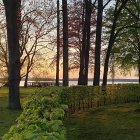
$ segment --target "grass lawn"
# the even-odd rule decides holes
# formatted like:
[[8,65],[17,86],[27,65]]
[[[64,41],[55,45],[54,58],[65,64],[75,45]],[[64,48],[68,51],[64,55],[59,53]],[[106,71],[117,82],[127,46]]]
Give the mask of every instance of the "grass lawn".
[[[5,86],[4,88],[0,88],[0,140],[3,135],[4,134],[8,131],[11,126],[12,125],[16,123],[15,121],[17,117],[18,117],[21,112],[22,111],[16,110],[18,111],[12,111],[8,110],[7,106],[8,100],[8,90]],[[25,98],[26,97],[32,93],[34,93],[35,89],[36,88],[30,88],[26,89],[24,88],[19,89],[21,90],[21,102],[23,102]]]
[[70,118],[65,121],[65,124],[67,132],[67,140],[140,140],[140,103],[129,103],[131,104],[120,105],[116,105],[101,107],[97,109],[91,109],[90,111],[82,113],[82,112],[75,114]]

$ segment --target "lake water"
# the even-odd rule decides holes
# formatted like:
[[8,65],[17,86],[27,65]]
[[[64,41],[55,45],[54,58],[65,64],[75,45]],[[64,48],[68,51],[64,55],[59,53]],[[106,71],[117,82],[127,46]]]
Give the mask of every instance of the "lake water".
[[[123,83],[121,84],[134,83],[134,84],[138,83],[138,79],[115,79],[114,82],[114,84],[120,84]],[[76,85],[77,85],[78,81],[74,80],[70,80],[69,82],[69,86]],[[89,80],[88,83],[88,85],[93,85],[93,81],[91,80]],[[20,86],[24,86],[24,81],[21,81],[20,84]],[[112,84],[112,80],[108,80],[107,84]],[[101,79],[100,84],[102,84],[102,80]],[[27,81],[30,82],[35,82],[33,81]],[[61,81],[60,81],[61,83],[63,82]],[[53,82],[55,82],[54,80]],[[51,81],[50,80],[50,82],[51,82]]]
[[[114,84],[137,84],[138,83],[138,79],[115,79],[114,82]],[[69,86],[76,86],[78,82],[79,81],[74,80],[70,80],[69,82]],[[93,85],[93,81],[91,80],[89,80],[88,83],[89,87],[91,85]],[[24,82],[25,81],[21,80],[20,85],[22,88],[24,86]],[[112,80],[108,80],[107,84],[112,84]],[[3,84],[0,83],[0,88]],[[101,79],[100,84],[102,84],[102,80]],[[27,81],[30,82],[36,82],[34,81]],[[53,81],[49,81],[47,82],[51,82]],[[62,83],[61,79],[60,82]],[[44,80],[43,82],[45,82]],[[55,82],[54,80],[53,82]]]

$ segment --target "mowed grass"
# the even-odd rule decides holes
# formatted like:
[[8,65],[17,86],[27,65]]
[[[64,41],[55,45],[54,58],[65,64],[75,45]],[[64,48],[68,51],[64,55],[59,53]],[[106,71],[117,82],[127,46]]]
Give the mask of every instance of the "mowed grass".
[[[7,132],[8,132],[8,131],[11,126],[12,125],[16,123],[16,121],[15,121],[22,111],[20,110],[21,111],[17,110],[13,111],[8,109],[7,107],[8,105],[8,88],[4,87],[2,88],[0,88],[0,140],[2,136]],[[23,103],[27,96],[35,92],[36,89],[34,88],[22,88],[20,89],[21,93],[21,102]]]
[[95,109],[91,109],[90,111],[86,112],[80,112],[67,119],[65,122],[67,136],[67,140],[140,140],[140,103],[131,103],[129,104],[106,106]]

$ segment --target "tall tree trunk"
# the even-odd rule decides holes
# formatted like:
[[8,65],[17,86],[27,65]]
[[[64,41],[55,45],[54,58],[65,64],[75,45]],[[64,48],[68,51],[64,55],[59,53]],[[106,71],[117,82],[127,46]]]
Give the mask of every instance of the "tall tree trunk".
[[[137,28],[135,28],[136,41],[138,44],[138,62],[137,66],[138,70],[139,84],[140,84],[140,39],[139,34]],[[139,24],[138,20],[136,23],[136,26],[140,25]],[[140,14],[140,13],[139,12],[139,14]]]
[[[91,4],[91,0],[85,0],[84,2],[85,8],[83,5],[83,19],[84,19],[83,22],[82,38],[82,46],[80,54],[80,67],[79,74],[78,85],[87,85],[88,81],[88,71],[89,57],[90,41],[90,33],[91,17],[92,8]],[[85,20],[84,18],[85,17]]]
[[68,70],[69,72],[68,67],[68,19],[67,4],[67,0],[62,0],[62,4],[63,14],[63,86],[68,86]]
[[5,10],[7,26],[7,34],[8,42],[9,60],[8,72],[9,92],[9,109],[19,109],[21,108],[20,101],[19,89],[20,77],[20,53],[19,36],[19,30],[21,17],[20,13],[21,1],[19,0],[3,0],[4,6],[5,6]]
[[124,0],[121,4],[119,8],[118,7],[119,5],[117,0],[116,5],[114,12],[114,18],[113,23],[111,28],[111,32],[109,40],[109,42],[106,55],[104,66],[103,81],[103,86],[106,86],[107,82],[108,68],[110,55],[112,50],[113,44],[114,46],[115,39],[116,35],[115,37],[115,32],[117,21],[119,17],[122,10],[128,1],[129,0]]
[[111,34],[108,47],[105,60],[104,67],[103,80],[103,84],[101,85],[106,86],[107,82],[107,80],[108,68],[110,55],[114,42],[114,38],[115,26],[113,26],[111,33]]
[[84,81],[85,69],[85,55],[84,51],[85,53],[86,39],[86,23],[85,22],[87,17],[85,15],[85,0],[83,2],[83,7],[82,22],[83,26],[82,29],[83,27],[82,32],[82,46],[80,50],[80,67],[79,72],[78,85],[84,85]]
[[139,81],[139,85],[140,83],[140,42],[139,44],[139,56],[138,65],[138,69]]
[[90,35],[91,21],[91,15],[92,9],[91,0],[89,0],[87,3],[86,13],[87,19],[87,24],[86,22],[87,26],[86,31],[87,32],[86,37],[86,43],[85,58],[85,73],[84,82],[86,86],[88,83],[88,71],[89,61],[89,57],[90,43]]
[[28,87],[28,83],[27,85],[28,81],[28,72],[25,77],[24,86],[26,89]]
[[28,84],[27,86],[29,74],[29,68],[30,70],[29,63],[26,70],[25,80],[24,83],[24,87],[27,88]]
[[60,53],[59,55],[60,51],[60,15],[59,4],[59,0],[57,0],[57,55],[56,68],[56,86],[59,86],[59,65]]
[[101,46],[101,42],[102,26],[103,10],[103,0],[98,0],[98,6],[97,19],[96,32],[96,36],[95,51],[95,59],[94,70],[94,74],[93,85],[94,85],[96,86],[100,84],[100,58]]
[[138,43],[138,56],[139,54],[138,61],[138,69],[139,81],[139,85],[140,83],[140,42],[139,35],[137,29],[136,30],[137,35],[136,35]]

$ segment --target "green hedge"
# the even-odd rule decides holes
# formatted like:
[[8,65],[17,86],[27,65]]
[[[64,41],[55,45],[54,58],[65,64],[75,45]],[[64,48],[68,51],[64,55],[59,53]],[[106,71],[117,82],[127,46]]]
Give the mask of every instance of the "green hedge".
[[36,93],[30,97],[24,106],[23,111],[19,118],[17,120],[17,124],[11,127],[8,133],[3,136],[2,140],[64,140],[65,138],[65,131],[63,125],[62,119],[64,118],[65,111],[64,111],[67,107],[66,105],[62,105],[59,100],[58,96],[59,96],[57,88],[47,88],[49,89],[38,90],[37,93]]
[[74,86],[69,88],[65,88],[61,90],[61,99],[60,97],[61,102],[68,105],[69,107],[69,111],[68,109],[67,115],[73,114],[75,112],[79,110],[83,110],[100,106],[104,105],[113,104],[118,104],[130,102],[140,102],[140,85],[136,84],[119,84],[115,85],[108,85],[105,90],[100,86]]

